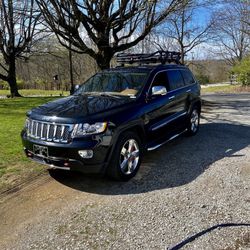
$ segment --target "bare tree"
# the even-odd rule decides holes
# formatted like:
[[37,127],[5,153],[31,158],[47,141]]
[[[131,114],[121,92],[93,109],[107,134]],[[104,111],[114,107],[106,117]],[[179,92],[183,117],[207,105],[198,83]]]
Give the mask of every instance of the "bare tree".
[[214,42],[217,48],[215,52],[221,57],[225,59],[230,65],[234,65],[238,62],[242,60],[245,55],[250,51],[250,38],[248,22],[250,17],[248,16],[250,6],[248,1],[242,1],[224,0],[220,8],[215,12],[213,17],[214,21],[213,29],[214,37]]
[[[185,56],[196,47],[205,42],[209,39],[209,33],[212,26],[211,20],[208,20],[206,23],[202,24],[196,20],[198,12],[203,8],[208,7],[209,1],[190,0],[192,1],[183,1],[179,9],[174,14],[170,15],[170,17],[165,24],[162,25],[157,33],[157,36],[164,37],[167,33],[168,39],[168,45],[175,49],[178,49],[181,53],[181,61],[184,65],[185,61]],[[165,40],[166,38],[161,38],[157,44],[159,47],[164,48]]]
[[151,31],[152,29],[158,25],[179,7],[183,0],[167,0],[165,1],[151,0],[87,0],[83,1],[77,0],[37,0],[41,10],[50,28],[54,31],[62,45],[79,53],[85,53],[94,58],[100,69],[110,68],[110,62],[115,53],[123,51],[134,46],[144,39]]
[[16,79],[16,60],[19,58],[24,58],[29,53],[32,46],[35,40],[36,28],[40,15],[34,7],[34,0],[21,0],[23,1],[15,0],[0,0],[0,51],[2,55],[0,63],[1,72],[0,74],[0,78],[8,83],[10,87],[12,97],[16,97],[20,96],[17,86]]
[[250,2],[249,0],[245,0],[245,10],[244,8],[242,18],[242,22],[244,25],[244,29],[242,30],[243,32],[244,33],[250,36]]

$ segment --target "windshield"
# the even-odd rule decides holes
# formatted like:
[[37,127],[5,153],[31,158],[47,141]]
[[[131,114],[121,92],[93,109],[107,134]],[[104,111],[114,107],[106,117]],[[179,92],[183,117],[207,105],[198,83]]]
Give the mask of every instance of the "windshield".
[[83,84],[80,87],[75,93],[75,95],[92,93],[93,94],[108,94],[112,95],[131,96],[136,96],[140,91],[144,85],[147,78],[148,72],[145,71],[141,72],[116,72],[104,72],[98,73],[92,77]]

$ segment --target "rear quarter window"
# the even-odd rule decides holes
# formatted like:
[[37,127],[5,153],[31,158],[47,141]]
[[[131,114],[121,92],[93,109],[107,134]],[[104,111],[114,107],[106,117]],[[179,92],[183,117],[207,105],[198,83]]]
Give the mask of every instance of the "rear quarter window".
[[181,73],[184,79],[185,85],[191,85],[195,83],[195,79],[194,79],[193,75],[190,70],[184,69],[186,70],[181,70]]

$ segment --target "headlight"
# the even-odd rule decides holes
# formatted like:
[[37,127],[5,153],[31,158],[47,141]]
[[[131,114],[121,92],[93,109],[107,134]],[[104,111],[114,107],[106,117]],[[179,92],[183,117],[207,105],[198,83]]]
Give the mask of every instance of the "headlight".
[[107,127],[107,122],[102,122],[104,123],[96,123],[91,125],[87,123],[81,124],[77,124],[74,131],[73,136],[74,137],[78,137],[86,135],[90,135],[97,134],[101,133],[105,131]]

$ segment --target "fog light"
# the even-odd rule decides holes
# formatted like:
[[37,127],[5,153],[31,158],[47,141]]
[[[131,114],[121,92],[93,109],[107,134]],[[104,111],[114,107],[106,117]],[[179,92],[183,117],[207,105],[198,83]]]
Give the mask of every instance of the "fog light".
[[79,154],[82,158],[89,159],[93,157],[93,150],[81,150],[77,152],[79,153]]

